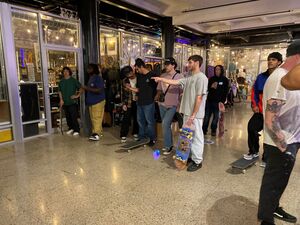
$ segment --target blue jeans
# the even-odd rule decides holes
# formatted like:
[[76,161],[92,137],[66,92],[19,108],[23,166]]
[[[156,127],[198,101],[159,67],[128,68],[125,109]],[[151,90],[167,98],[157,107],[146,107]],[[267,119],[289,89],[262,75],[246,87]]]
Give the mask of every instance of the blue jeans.
[[203,132],[206,133],[207,133],[210,120],[210,119],[213,113],[213,119],[211,123],[211,128],[212,132],[216,132],[218,124],[219,118],[219,105],[218,103],[210,102],[206,102],[205,115],[203,123]]
[[164,143],[164,147],[169,148],[173,146],[173,140],[171,126],[173,118],[176,112],[176,107],[167,108],[161,105],[159,105],[161,120],[162,118],[162,124]]
[[156,139],[155,132],[155,116],[154,118],[155,110],[155,106],[153,102],[152,104],[146,105],[138,105],[137,108],[137,119],[139,126],[139,139],[150,138],[150,140],[154,140]]

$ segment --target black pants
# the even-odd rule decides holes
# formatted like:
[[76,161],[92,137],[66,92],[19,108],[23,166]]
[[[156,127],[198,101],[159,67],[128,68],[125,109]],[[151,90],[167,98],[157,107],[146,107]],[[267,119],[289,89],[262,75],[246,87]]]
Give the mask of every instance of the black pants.
[[258,211],[258,219],[270,223],[274,223],[274,219],[273,214],[279,205],[280,199],[287,185],[292,171],[294,166],[297,152],[300,147],[300,143],[296,143],[287,146],[287,151],[293,153],[290,155],[281,152],[277,147],[265,144],[264,145],[264,149],[266,160],[266,166],[263,177],[260,191],[260,195]]
[[64,105],[63,108],[64,109],[67,122],[67,124],[69,128],[69,130],[72,129],[75,131],[73,132],[80,132],[79,124],[77,118],[78,120],[79,115],[78,114],[78,108],[77,104],[72,104],[74,105]]
[[216,132],[218,124],[219,118],[219,103],[210,102],[206,102],[205,115],[203,123],[203,132],[206,133],[207,133],[210,120],[210,119],[213,114],[213,118],[211,124],[211,130],[212,132]]
[[137,115],[137,107],[136,102],[132,102],[131,108],[128,108],[127,111],[124,112],[124,116],[122,122],[120,134],[120,137],[127,137],[127,136],[129,132],[129,127],[131,126],[131,122],[133,119],[133,127],[132,134],[138,134],[138,130]]
[[249,153],[252,154],[257,154],[259,151],[259,132],[262,131],[264,123],[263,113],[254,113],[248,123],[248,143]]

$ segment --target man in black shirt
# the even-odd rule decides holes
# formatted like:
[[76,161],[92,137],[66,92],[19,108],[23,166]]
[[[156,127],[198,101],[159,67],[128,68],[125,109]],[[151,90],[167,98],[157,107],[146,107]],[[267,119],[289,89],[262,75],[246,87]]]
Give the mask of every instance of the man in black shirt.
[[220,103],[224,104],[229,90],[229,82],[227,78],[225,77],[224,73],[224,69],[222,65],[217,65],[214,69],[214,76],[209,79],[208,88],[208,95],[206,103],[205,116],[203,124],[203,132],[205,136],[207,133],[208,128],[210,119],[213,113],[213,119],[211,125],[211,134],[212,136],[216,136],[216,131],[219,119],[219,103]]
[[156,84],[152,77],[155,77],[155,73],[153,71],[149,71],[146,67],[145,63],[142,59],[138,58],[135,62],[135,68],[138,72],[137,79],[137,83],[136,88],[131,87],[129,83],[127,86],[130,90],[137,93],[137,118],[139,126],[139,139],[150,138],[149,146],[154,146],[156,137],[155,130],[155,107],[154,98],[156,94]]

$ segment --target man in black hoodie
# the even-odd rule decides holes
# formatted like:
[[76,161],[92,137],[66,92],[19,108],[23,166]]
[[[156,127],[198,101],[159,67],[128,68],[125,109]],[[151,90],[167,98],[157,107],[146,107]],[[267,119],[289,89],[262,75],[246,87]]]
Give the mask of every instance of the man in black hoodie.
[[216,136],[216,132],[219,119],[219,103],[225,104],[223,103],[225,103],[229,88],[229,83],[228,79],[224,76],[224,67],[221,65],[217,65],[214,69],[214,73],[215,75],[209,79],[208,88],[208,95],[206,103],[205,114],[203,125],[203,131],[204,135],[206,135],[208,130],[209,122],[212,115],[213,113],[213,119],[211,125],[211,134],[212,136]]

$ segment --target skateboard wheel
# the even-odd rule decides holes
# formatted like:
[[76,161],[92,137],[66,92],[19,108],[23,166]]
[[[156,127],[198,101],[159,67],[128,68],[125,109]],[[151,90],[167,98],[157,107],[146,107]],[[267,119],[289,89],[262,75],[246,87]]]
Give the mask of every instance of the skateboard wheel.
[[132,152],[130,151],[132,150],[127,150],[128,153]]
[[172,158],[175,160],[176,158],[175,154]]
[[242,173],[245,174],[246,172],[245,168],[243,171],[242,169]]

